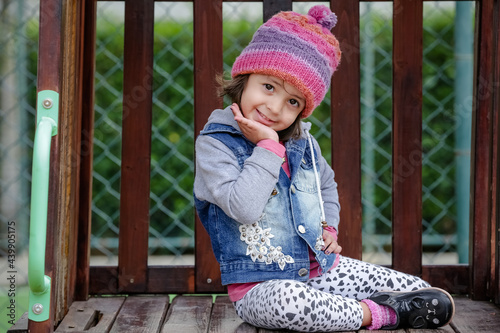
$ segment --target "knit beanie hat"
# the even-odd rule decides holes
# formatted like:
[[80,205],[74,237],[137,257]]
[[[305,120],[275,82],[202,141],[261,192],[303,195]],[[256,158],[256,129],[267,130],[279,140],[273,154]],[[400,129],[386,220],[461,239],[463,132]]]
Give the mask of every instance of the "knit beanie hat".
[[274,76],[282,79],[302,92],[306,99],[306,104],[302,114],[302,118],[308,117],[321,102],[329,88],[332,75],[340,62],[341,52],[337,40],[330,30],[337,24],[337,17],[327,6],[318,5],[311,8],[306,16],[291,11],[278,13],[261,26],[255,33],[250,43],[236,59],[231,72],[232,77],[242,74],[250,74],[254,73]]

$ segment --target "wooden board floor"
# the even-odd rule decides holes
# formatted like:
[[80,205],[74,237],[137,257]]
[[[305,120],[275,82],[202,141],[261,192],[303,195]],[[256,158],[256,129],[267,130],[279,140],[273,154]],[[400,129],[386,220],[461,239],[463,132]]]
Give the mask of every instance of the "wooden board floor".
[[[106,297],[92,298],[84,302],[74,302],[65,318],[59,325],[55,332],[87,332],[104,333],[108,332],[147,333],[159,332],[164,333],[189,333],[194,332],[221,333],[262,333],[285,332],[259,329],[243,322],[236,314],[232,304],[226,296],[218,296],[213,303],[213,296],[176,296],[170,304],[168,295],[150,296],[112,297]],[[489,333],[500,333],[500,308],[488,302],[472,301],[463,297],[455,298],[456,306],[456,314],[451,324],[436,330],[396,330],[391,332],[400,333],[471,333],[476,332]],[[9,332],[23,332],[22,326],[27,325],[20,320]],[[365,333],[378,331],[358,330]]]

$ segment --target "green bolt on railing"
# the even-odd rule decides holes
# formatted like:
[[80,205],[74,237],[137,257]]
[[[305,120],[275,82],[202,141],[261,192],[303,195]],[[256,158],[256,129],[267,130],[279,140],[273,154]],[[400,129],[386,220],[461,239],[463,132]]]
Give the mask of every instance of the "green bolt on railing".
[[49,319],[50,307],[50,299],[51,279],[44,274],[45,270],[45,257],[47,222],[48,201],[50,158],[51,141],[52,137],[57,134],[58,115],[59,105],[59,94],[54,91],[46,90],[38,92],[37,117],[37,126],[35,134],[33,157],[31,201],[29,245],[28,280],[30,289],[29,294],[29,311],[28,318],[34,321],[41,322]]

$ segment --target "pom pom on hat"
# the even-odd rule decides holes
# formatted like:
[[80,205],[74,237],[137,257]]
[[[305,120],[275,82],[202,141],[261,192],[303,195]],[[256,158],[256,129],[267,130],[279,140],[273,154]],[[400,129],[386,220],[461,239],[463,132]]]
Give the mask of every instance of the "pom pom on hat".
[[317,22],[325,28],[329,30],[331,30],[337,23],[337,17],[335,13],[331,12],[329,8],[323,5],[318,5],[314,6],[309,10],[308,15],[311,16],[316,19]]
[[329,88],[332,76],[340,62],[341,52],[337,40],[330,30],[337,24],[337,17],[327,6],[319,5],[312,7],[306,16],[293,12],[281,12],[275,15],[261,26],[255,33],[251,41],[234,62],[231,74],[234,77],[241,74],[249,74],[256,73],[278,77],[293,85],[302,92],[306,99],[306,104],[302,114],[302,118],[308,117],[316,107],[320,104]]

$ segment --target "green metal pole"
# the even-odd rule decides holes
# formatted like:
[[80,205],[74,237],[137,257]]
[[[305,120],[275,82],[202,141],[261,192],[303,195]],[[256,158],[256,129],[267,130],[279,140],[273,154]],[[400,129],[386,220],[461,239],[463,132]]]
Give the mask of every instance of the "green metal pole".
[[465,2],[456,2],[456,11],[454,32],[455,40],[455,61],[456,65],[455,92],[455,119],[456,123],[455,136],[456,183],[457,230],[457,248],[459,263],[467,263],[469,254],[469,211],[470,177],[471,121],[472,114],[473,74],[473,18],[472,14],[473,4],[472,0]]
[[50,309],[50,300],[51,278],[45,275],[45,257],[48,203],[50,160],[51,141],[53,136],[57,134],[58,115],[59,103],[59,96],[57,92],[47,90],[38,92],[37,119],[37,125],[35,136],[33,154],[32,181],[30,223],[28,265],[28,280],[30,289],[29,294],[29,307],[28,318],[34,321],[41,322],[49,319]]
[[[38,125],[35,136],[32,178],[31,214],[30,225],[28,277],[30,289],[30,307],[29,318],[36,321],[43,321],[48,319],[50,304],[50,278],[45,275],[45,259],[46,237],[48,194],[49,181],[50,153],[53,121],[48,118],[43,118]],[[47,313],[47,318],[41,315]]]

